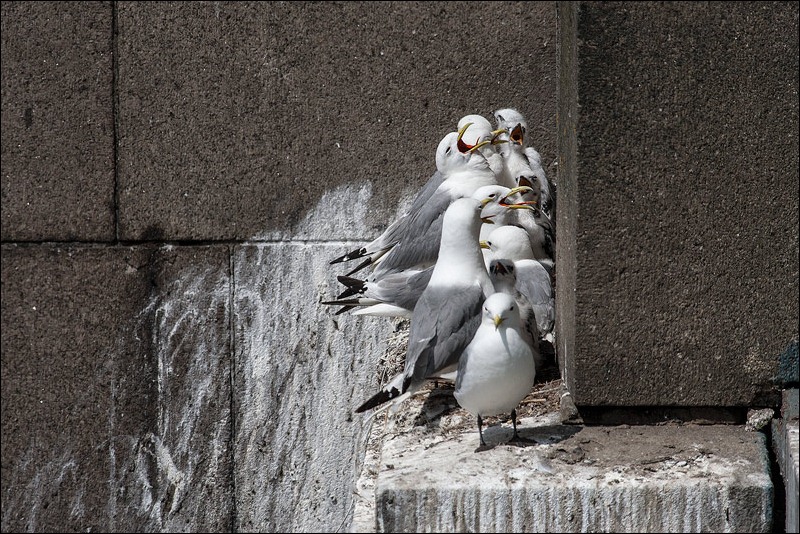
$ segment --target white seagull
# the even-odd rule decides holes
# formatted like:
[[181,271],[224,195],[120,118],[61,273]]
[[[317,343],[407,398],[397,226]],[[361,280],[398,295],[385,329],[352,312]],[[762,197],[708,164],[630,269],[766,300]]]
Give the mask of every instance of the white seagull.
[[[447,134],[440,142],[436,151],[436,171],[415,197],[407,211],[395,221],[377,238],[370,243],[331,260],[330,264],[363,259],[355,268],[348,272],[348,276],[378,261],[386,261],[385,255],[401,243],[406,243],[403,251],[395,253],[387,264],[393,269],[400,269],[424,262],[434,263],[438,238],[432,248],[417,249],[408,245],[408,240],[423,235],[431,230],[435,233],[441,231],[441,217],[452,199],[470,195],[478,186],[496,183],[496,177],[485,157],[479,151],[492,142],[489,122],[484,119],[486,126],[477,126],[463,118],[459,121],[458,131]],[[485,167],[485,172],[476,175],[475,179],[458,183],[462,178],[461,174],[470,167]],[[470,143],[466,143],[463,138],[469,132]]]
[[556,205],[556,191],[555,184],[548,179],[541,163],[541,156],[534,148],[526,145],[527,124],[521,113],[514,109],[506,108],[495,111],[494,115],[498,128],[508,131],[507,138],[508,142],[501,147],[500,151],[505,161],[505,174],[503,180],[508,180],[517,185],[531,185],[531,174],[539,182],[541,191],[541,199],[540,206],[549,217],[554,220]]
[[445,212],[438,257],[429,282],[416,304],[411,319],[404,371],[396,376],[378,392],[355,410],[360,413],[391,400],[393,408],[421,387],[427,379],[436,378],[456,370],[461,353],[471,341],[480,322],[481,304],[494,290],[484,265],[478,239],[481,222],[481,202],[472,198],[464,198],[453,201]]
[[521,292],[517,287],[516,268],[513,261],[506,259],[492,259],[490,263],[489,272],[495,292],[508,294],[516,300],[519,308],[521,327],[520,332],[524,340],[529,344],[537,369],[541,369],[545,363],[540,351],[540,333],[534,308],[526,294]]
[[554,267],[555,261],[555,229],[550,219],[540,208],[537,201],[531,200],[531,195],[535,196],[537,189],[535,182],[533,187],[526,192],[521,193],[521,200],[509,201],[509,208],[516,210],[514,216],[508,216],[504,219],[507,225],[521,227],[526,231],[528,239],[534,258],[540,262],[554,280],[555,271]]
[[[466,125],[470,125],[462,139],[466,146],[470,147],[481,143],[478,151],[487,161],[499,184],[513,189],[517,184],[509,180],[504,180],[504,159],[497,146],[508,142],[507,138],[508,131],[501,128],[493,130],[490,121],[481,115],[472,114],[464,116],[460,119],[457,126],[459,130]],[[490,140],[489,144],[481,144],[484,140]]]
[[[347,287],[335,300],[321,302],[325,305],[339,305],[343,307],[336,314],[357,308],[352,314],[391,317],[410,317],[416,303],[429,281],[433,270],[432,266],[423,269],[412,267],[398,271],[391,271],[379,277],[372,276],[365,280],[343,275],[337,277],[340,282]],[[499,185],[481,186],[472,194],[472,198],[480,201],[482,208],[481,217],[489,220],[481,226],[481,240],[488,235],[488,230],[498,225],[505,224],[511,210],[509,197],[527,191],[527,186],[510,189]],[[491,253],[488,249],[482,251],[486,257]]]
[[514,288],[526,297],[532,308],[535,315],[537,326],[540,336],[546,336],[553,331],[555,319],[555,303],[551,279],[545,267],[535,259],[525,232],[522,228],[512,225],[499,227],[492,231],[487,239],[481,242],[481,247],[490,250],[492,260],[509,260],[513,263],[515,274]]
[[518,437],[516,420],[516,406],[531,390],[535,377],[535,367],[530,348],[520,334],[520,319],[518,306],[514,298],[505,293],[495,293],[487,298],[482,306],[481,323],[472,340],[464,351],[459,362],[454,395],[459,404],[477,418],[480,441],[478,452],[489,448],[482,435],[482,417],[510,412],[514,430],[512,442],[528,441]]

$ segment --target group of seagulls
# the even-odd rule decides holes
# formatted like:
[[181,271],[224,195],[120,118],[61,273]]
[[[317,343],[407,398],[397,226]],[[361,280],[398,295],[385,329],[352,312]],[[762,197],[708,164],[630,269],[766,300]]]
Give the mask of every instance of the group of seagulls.
[[[397,407],[430,380],[455,380],[455,400],[477,419],[481,450],[489,449],[482,435],[483,417],[510,413],[514,429],[512,443],[525,442],[518,434],[516,407],[532,388],[537,368],[542,366],[544,347],[552,348],[555,315],[554,274],[556,188],[544,173],[539,152],[526,144],[527,122],[515,108],[494,111],[495,128],[483,115],[472,114],[461,117],[453,131],[442,137],[435,154],[436,171],[412,201],[408,210],[371,243],[331,260],[331,264],[355,261],[357,266],[337,278],[345,288],[336,298],[322,303],[341,306],[337,313],[411,318],[404,368],[355,411]],[[366,269],[372,270],[366,276],[358,274]]]

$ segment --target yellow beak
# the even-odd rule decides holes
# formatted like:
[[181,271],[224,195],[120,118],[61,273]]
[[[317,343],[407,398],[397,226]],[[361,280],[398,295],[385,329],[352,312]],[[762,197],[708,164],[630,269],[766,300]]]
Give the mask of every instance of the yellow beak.
[[483,146],[484,146],[491,143],[491,140],[485,140],[475,145],[466,152],[470,153],[474,152]]
[[488,249],[490,248],[487,242],[482,240],[482,241],[479,242],[480,246],[480,248],[484,249]]
[[493,321],[495,325],[496,329],[498,329],[500,325],[503,321],[504,320],[501,316],[497,315],[494,315],[493,317]]
[[505,204],[506,209],[524,209],[535,210],[537,209],[533,206],[529,204],[522,203],[520,204]]

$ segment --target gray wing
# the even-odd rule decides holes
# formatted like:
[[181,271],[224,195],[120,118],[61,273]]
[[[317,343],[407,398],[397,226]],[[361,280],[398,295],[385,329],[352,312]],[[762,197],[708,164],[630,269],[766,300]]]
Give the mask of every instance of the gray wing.
[[420,271],[402,271],[388,274],[376,282],[368,284],[365,296],[373,297],[382,302],[396,305],[408,310],[413,310],[417,302],[427,286],[432,274],[434,266]]
[[463,351],[472,339],[480,323],[480,312],[484,297],[482,289],[476,285],[467,289],[429,288],[423,293],[414,310],[409,336],[405,373],[413,382],[420,382],[457,363]]
[[373,263],[407,235],[407,228],[412,222],[413,215],[422,209],[431,196],[433,196],[443,181],[443,175],[437,170],[426,183],[414,199],[407,212],[388,226],[384,232],[366,246],[358,248],[332,260],[331,264],[343,262],[361,258],[370,257],[366,261],[347,274],[350,275]]
[[464,370],[466,366],[470,356],[469,344],[462,353],[458,364],[455,385],[455,391],[458,392],[461,388],[461,384],[463,380]]
[[451,201],[451,196],[438,189],[419,210],[408,215],[402,228],[399,228],[395,236],[397,243],[384,257],[376,267],[373,276],[377,279],[389,272],[394,272],[412,267],[432,265],[437,259],[442,230],[443,216]]
[[414,213],[419,211],[428,200],[437,190],[444,180],[443,175],[437,170],[429,179],[428,181],[419,192],[412,202],[412,203],[408,210],[408,213]]
[[426,215],[427,206],[432,202],[436,202],[436,195],[439,187],[443,181],[443,175],[437,170],[423,187],[421,191],[416,196],[408,210],[403,216],[389,226],[382,236],[380,236],[372,243],[379,242],[380,246],[394,245],[413,235],[418,232],[420,223],[418,220],[422,211],[424,217],[430,217],[430,215]]
[[517,278],[516,289],[526,297],[533,309],[540,335],[545,335],[553,330],[555,318],[555,306],[550,278],[545,268],[537,260],[521,260],[515,262]]

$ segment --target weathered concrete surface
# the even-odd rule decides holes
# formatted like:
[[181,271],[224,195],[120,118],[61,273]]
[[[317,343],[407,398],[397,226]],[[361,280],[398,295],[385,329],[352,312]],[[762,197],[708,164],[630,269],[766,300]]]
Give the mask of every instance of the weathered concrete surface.
[[2,531],[146,531],[229,530],[231,523],[230,409],[228,284],[229,266],[227,247],[199,248],[62,247],[2,245]]
[[800,488],[800,425],[798,421],[798,405],[800,404],[798,388],[784,390],[783,395],[782,417],[774,419],[772,423],[772,443],[784,482],[786,499],[786,521],[785,528],[787,533],[795,533],[800,531],[800,499],[798,495]]
[[501,107],[517,107],[528,117],[532,140],[542,155],[546,170],[555,176],[555,4],[551,2],[492,3],[491,9],[476,9],[472,3],[269,3],[119,2],[118,6],[119,66],[119,222],[121,239],[274,239],[309,238],[293,230],[326,191],[338,186],[370,184],[373,190],[366,227],[352,227],[334,239],[366,239],[382,231],[392,219],[396,205],[405,196],[415,193],[435,170],[434,155],[439,140],[467,113],[487,113]]
[[112,92],[112,8],[109,2],[70,3],[50,2],[3,2],[0,8],[2,108],[2,186],[2,211],[0,233],[3,241],[110,241],[115,238],[114,217],[114,160]]
[[391,319],[332,315],[335,309],[318,305],[338,291],[335,273],[326,262],[343,246],[335,243],[278,243],[236,246],[234,257],[234,336],[235,356],[234,375],[236,435],[235,444],[236,530],[268,532],[348,531],[355,501],[351,490],[360,471],[368,432],[363,415],[352,413],[366,390],[377,387],[378,361],[393,327]]
[[781,389],[773,383],[787,344],[798,336],[798,288],[798,5],[789,3],[623,3],[559,3],[560,44],[559,129],[562,163],[559,175],[558,301],[559,347],[563,374],[576,406],[777,406]]
[[366,500],[375,492],[371,529],[362,515],[356,532],[766,532],[771,531],[773,491],[764,436],[733,425],[690,425],[586,427],[559,424],[558,413],[521,420],[520,435],[537,440],[539,444],[521,447],[504,444],[511,436],[510,421],[484,429],[486,441],[496,447],[477,454],[478,437],[474,419],[460,409],[432,420],[405,415],[376,426],[373,436],[383,443],[378,454],[370,458],[367,467],[372,469],[372,485],[362,480],[359,488]]

